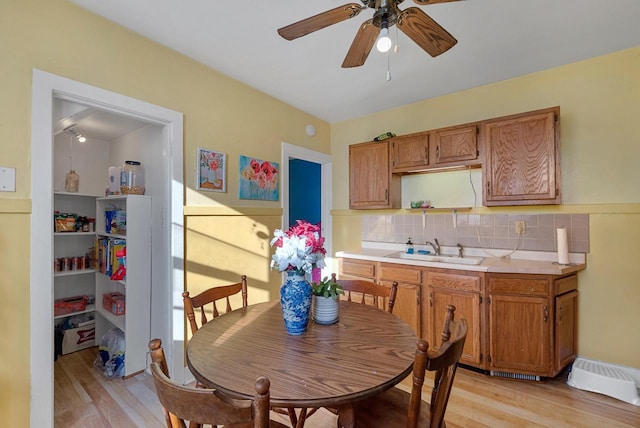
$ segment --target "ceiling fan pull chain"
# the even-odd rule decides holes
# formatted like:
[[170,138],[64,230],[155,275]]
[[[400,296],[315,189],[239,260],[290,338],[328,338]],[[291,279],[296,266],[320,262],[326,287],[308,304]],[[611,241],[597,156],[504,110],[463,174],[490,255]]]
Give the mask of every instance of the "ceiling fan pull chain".
[[394,54],[397,54],[399,48],[398,47],[399,36],[398,33],[398,28],[399,27],[395,26],[395,31],[396,35],[395,40],[395,45],[393,50]]
[[387,66],[386,81],[391,81],[390,66],[390,53],[391,52],[387,53]]

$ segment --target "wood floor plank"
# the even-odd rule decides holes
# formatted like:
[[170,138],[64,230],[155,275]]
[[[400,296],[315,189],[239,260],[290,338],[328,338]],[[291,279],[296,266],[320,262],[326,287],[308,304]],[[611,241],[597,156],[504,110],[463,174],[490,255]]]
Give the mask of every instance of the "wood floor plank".
[[[449,428],[519,428],[523,427],[584,428],[640,428],[640,407],[606,396],[570,387],[566,382],[568,372],[562,373],[554,379],[542,382],[524,381],[490,377],[461,367],[457,373],[445,419]],[[92,366],[97,350],[93,348],[61,357],[55,364],[55,426],[60,428],[77,427],[101,428],[142,427],[163,427],[161,408],[156,396],[151,377],[144,373],[125,379],[109,379]],[[307,420],[306,428],[335,428],[336,416],[326,411],[320,411]],[[427,377],[423,391],[423,399],[429,400],[432,378]],[[411,382],[408,377],[398,386],[407,392],[410,388]],[[288,418],[273,413],[272,418],[288,424]]]

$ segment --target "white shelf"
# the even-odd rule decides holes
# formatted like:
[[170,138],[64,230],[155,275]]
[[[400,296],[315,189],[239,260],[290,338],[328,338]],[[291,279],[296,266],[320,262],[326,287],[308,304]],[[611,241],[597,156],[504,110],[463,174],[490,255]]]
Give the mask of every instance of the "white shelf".
[[66,236],[64,237],[71,236],[77,237],[82,236],[91,236],[95,237],[96,233],[94,232],[55,232],[54,235],[56,237]]
[[59,191],[54,191],[54,195],[59,196],[81,197],[93,198],[97,198],[101,196],[99,195],[93,195],[78,193],[67,192]]
[[95,271],[94,269],[84,269],[80,270],[76,270],[64,271],[54,272],[54,277],[62,277],[67,276],[82,275],[92,273],[96,272]]
[[[125,348],[128,344],[127,342],[132,339],[127,338],[126,329],[126,313],[122,315],[117,316],[108,311],[100,306],[96,306],[96,312],[97,312],[114,326],[121,330],[125,335]],[[126,360],[127,353],[125,350],[125,362]],[[128,346],[129,348],[132,346]],[[125,369],[126,371],[126,364]]]
[[61,315],[54,316],[54,319],[59,319],[63,318],[70,317],[86,313],[94,312],[95,310],[95,305],[93,304],[89,304],[91,305],[86,305],[86,306],[85,310],[79,311],[74,312]]
[[406,210],[411,211],[417,211],[428,212],[430,211],[439,212],[464,211],[468,211],[472,209],[472,207],[428,207],[423,208],[422,207],[418,208],[406,208]]
[[103,233],[97,232],[99,233],[94,233],[94,235],[98,235],[104,237],[119,239],[126,239],[127,236],[126,235],[118,234],[107,233],[101,232]]

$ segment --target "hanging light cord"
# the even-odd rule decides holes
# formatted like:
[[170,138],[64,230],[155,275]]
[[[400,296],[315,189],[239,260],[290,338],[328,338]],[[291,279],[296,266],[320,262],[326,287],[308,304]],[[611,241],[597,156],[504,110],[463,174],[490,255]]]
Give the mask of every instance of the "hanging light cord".
[[70,148],[69,155],[70,167],[70,171],[73,170],[72,159],[72,155],[73,139],[74,139],[73,135],[70,135]]

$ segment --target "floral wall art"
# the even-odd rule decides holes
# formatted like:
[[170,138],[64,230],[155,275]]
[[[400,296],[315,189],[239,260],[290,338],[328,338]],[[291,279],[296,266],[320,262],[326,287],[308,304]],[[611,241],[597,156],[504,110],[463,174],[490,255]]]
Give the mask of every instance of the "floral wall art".
[[198,156],[199,162],[197,182],[198,184],[198,190],[202,190],[220,192],[226,192],[226,154],[216,151],[198,148]]
[[239,159],[239,199],[245,199],[275,201],[279,200],[279,167],[278,163],[261,160],[241,155]]

